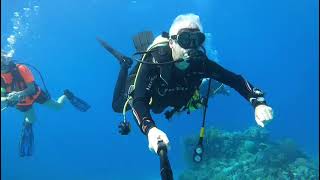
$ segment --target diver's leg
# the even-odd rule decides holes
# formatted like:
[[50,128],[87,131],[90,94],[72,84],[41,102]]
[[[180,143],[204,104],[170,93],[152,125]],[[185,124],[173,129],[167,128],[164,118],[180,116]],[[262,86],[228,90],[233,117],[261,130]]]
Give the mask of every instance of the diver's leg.
[[112,107],[115,112],[122,112],[122,109],[124,104],[126,100],[126,93],[125,95],[126,83],[128,74],[128,70],[133,63],[133,60],[130,58],[124,55],[113,48],[106,42],[103,40],[99,38],[97,38],[97,39],[102,46],[117,59],[121,66],[120,72],[119,73],[118,78],[114,91],[113,96]]
[[60,97],[57,101],[53,100],[48,93],[49,92],[46,92],[42,90],[41,89],[41,93],[40,94],[35,101],[35,102],[46,106],[57,111],[60,110],[61,110],[65,103],[67,98],[65,94]]
[[30,109],[25,112],[24,113],[24,118],[25,122],[32,124],[37,120],[37,118],[33,107],[30,108]]
[[114,90],[112,103],[112,107],[115,112],[117,112],[121,113],[125,102],[126,100],[126,95],[125,91],[127,79],[129,66],[124,63],[122,63],[121,66],[121,68],[119,72],[118,77]]
[[57,111],[62,109],[63,108],[66,101],[66,99],[78,110],[83,112],[87,111],[90,107],[90,105],[86,102],[78,97],[77,97],[70,91],[66,89],[65,91],[64,89],[64,95],[61,96],[57,101],[50,99],[49,99],[45,102],[41,104],[43,104],[48,107],[52,109],[57,110]]
[[62,109],[66,101],[67,97],[66,95],[61,95],[63,96],[59,97],[57,101],[56,101],[52,99],[47,100],[45,103],[42,104],[45,105],[45,106],[55,110],[58,111]]

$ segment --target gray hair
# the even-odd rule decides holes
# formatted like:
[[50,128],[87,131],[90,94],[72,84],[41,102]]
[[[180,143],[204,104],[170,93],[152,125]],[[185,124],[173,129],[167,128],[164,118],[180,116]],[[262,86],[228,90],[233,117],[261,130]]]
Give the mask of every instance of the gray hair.
[[202,33],[203,31],[202,25],[200,21],[200,17],[197,15],[190,13],[188,14],[183,14],[176,17],[171,26],[169,31],[169,35],[175,35],[179,32],[178,31],[184,28],[198,28]]

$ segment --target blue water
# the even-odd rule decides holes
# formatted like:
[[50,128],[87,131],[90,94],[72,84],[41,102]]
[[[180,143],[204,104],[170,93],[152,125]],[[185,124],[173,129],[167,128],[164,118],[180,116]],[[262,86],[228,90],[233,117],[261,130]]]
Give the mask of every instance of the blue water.
[[[193,0],[177,1],[169,0],[145,1],[139,0],[133,1],[99,0],[81,1],[75,0],[35,1],[1,0],[1,48],[8,46],[7,38],[13,31],[13,20],[14,12],[23,12],[24,7],[40,6],[37,10],[31,9],[32,15],[24,20],[28,25],[21,37],[17,38],[15,45],[15,58],[34,65],[42,72],[51,95],[55,98],[59,97],[65,88],[71,89],[76,94],[90,103],[92,107],[89,112],[83,113],[76,111],[69,103],[60,113],[35,104],[38,118],[34,128],[36,145],[34,157],[20,158],[18,154],[18,146],[20,129],[23,118],[22,114],[14,109],[10,109],[1,114],[1,178],[8,180],[30,179],[35,180],[73,180],[138,179],[145,180],[160,179],[158,157],[148,150],[147,141],[129,115],[133,128],[131,135],[124,137],[119,135],[117,125],[122,120],[122,116],[113,112],[111,107],[112,95],[117,76],[119,65],[111,55],[105,52],[95,40],[96,36],[102,37],[119,50],[129,55],[134,52],[131,36],[140,31],[152,30],[155,35],[168,30],[174,18],[179,14],[193,12],[200,16],[205,32],[211,33],[213,46],[219,54],[219,63],[226,68],[242,75],[255,85],[265,91],[268,103],[275,110],[275,119],[266,127],[271,133],[273,140],[284,138],[292,138],[306,153],[318,158],[319,148],[319,110],[319,70],[318,1],[284,0],[257,1],[253,0],[237,1],[211,0],[197,1]],[[228,130],[243,130],[250,126],[255,125],[253,108],[233,89],[230,97],[220,96],[209,102],[208,125]],[[193,133],[198,133],[201,123],[201,111],[188,115],[181,115],[169,123],[160,115],[154,116],[157,124],[170,138],[172,148],[169,154],[172,168],[176,176],[185,168],[182,145],[184,137]]]

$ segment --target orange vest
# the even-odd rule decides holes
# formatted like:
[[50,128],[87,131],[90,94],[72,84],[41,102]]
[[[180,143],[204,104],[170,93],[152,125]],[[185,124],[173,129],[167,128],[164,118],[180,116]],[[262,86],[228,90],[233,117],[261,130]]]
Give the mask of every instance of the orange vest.
[[[21,74],[19,67],[22,65],[17,64],[12,67],[9,73],[1,73],[1,87],[3,87],[7,90],[6,91],[7,94],[13,91],[21,91],[27,88],[27,86],[25,80]],[[19,106],[25,106],[32,105],[36,99],[40,94],[41,93],[41,89],[36,85],[36,93],[33,95],[28,96],[17,104]]]

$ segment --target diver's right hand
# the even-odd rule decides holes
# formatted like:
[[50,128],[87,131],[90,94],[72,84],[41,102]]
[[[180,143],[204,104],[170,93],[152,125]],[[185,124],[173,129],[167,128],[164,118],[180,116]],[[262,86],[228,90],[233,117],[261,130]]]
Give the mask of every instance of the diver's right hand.
[[148,133],[149,148],[151,152],[157,153],[158,151],[158,142],[162,140],[165,145],[166,145],[168,149],[170,149],[169,142],[169,140],[166,134],[162,131],[155,127],[154,127],[150,129]]
[[17,104],[18,102],[22,100],[23,97],[22,97],[21,93],[14,91],[12,92],[7,95],[7,99],[6,99],[9,106],[13,106]]

